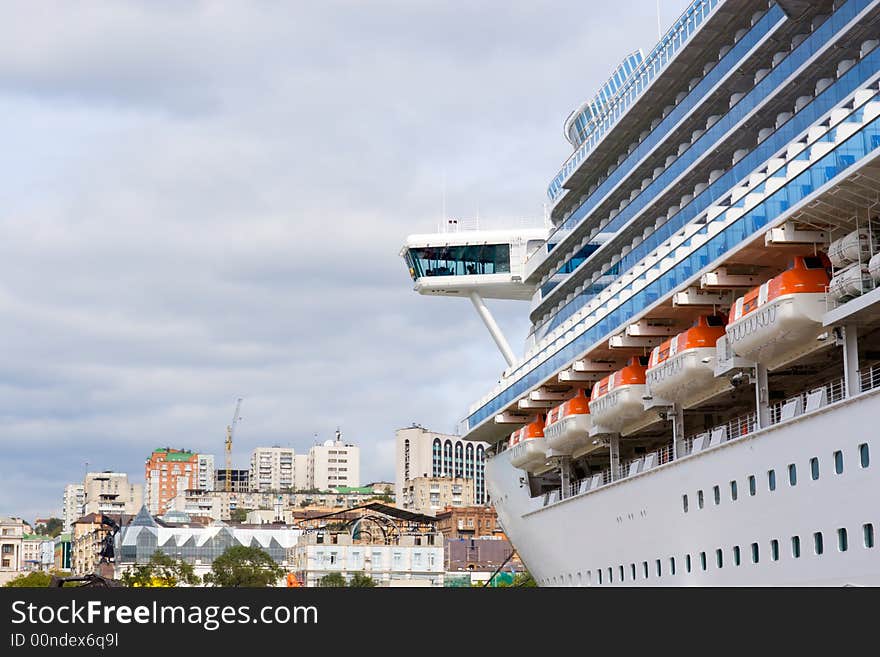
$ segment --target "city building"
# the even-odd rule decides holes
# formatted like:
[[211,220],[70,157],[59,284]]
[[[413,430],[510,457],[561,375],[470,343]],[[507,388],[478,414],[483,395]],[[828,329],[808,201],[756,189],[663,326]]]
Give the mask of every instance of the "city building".
[[115,574],[118,578],[127,570],[137,565],[146,563],[157,550],[175,559],[183,560],[194,566],[195,574],[201,577],[210,571],[213,561],[232,546],[249,546],[263,548],[282,568],[288,568],[288,553],[302,533],[300,529],[284,526],[258,527],[228,526],[218,520],[206,526],[196,522],[167,526],[161,525],[151,516],[146,508],[142,508],[130,524],[122,528],[115,538],[116,569]]
[[[249,491],[250,470],[246,469],[229,469],[230,488],[229,492],[237,493]],[[218,468],[215,472],[215,482],[213,490],[226,492],[226,479],[227,471],[223,468]]]
[[294,481],[296,489],[304,489],[308,488],[309,468],[309,454],[294,454]]
[[396,461],[395,494],[398,501],[402,504],[405,482],[419,478],[437,477],[462,478],[471,480],[473,504],[485,504],[487,500],[485,481],[485,457],[486,443],[463,440],[457,436],[433,432],[419,425],[415,424],[410,427],[396,430]]
[[298,485],[294,477],[294,449],[277,446],[271,447],[259,447],[253,450],[251,457],[249,480],[250,490],[259,492],[282,491],[293,491]]
[[[105,540],[113,531],[114,525],[121,527],[132,520],[132,516],[125,516],[111,514],[89,513],[78,519],[73,524],[73,530],[71,538],[71,572],[77,575],[90,574],[98,571],[101,563],[101,553],[105,546]],[[106,576],[113,575],[100,572]]]
[[473,480],[460,477],[417,477],[404,482],[403,495],[399,500],[401,508],[415,511],[420,513],[435,514],[449,507],[470,506],[474,504],[474,491]]
[[197,455],[198,474],[195,488],[207,491],[213,490],[215,486],[215,471],[214,456],[210,454],[205,454],[201,453]]
[[54,540],[52,537],[36,534],[29,534],[25,533],[22,537],[22,556],[21,569],[25,571],[38,571],[49,570],[53,567],[54,561]]
[[474,538],[504,536],[498,526],[496,510],[489,506],[465,506],[456,508],[450,507],[436,514],[438,530],[447,538]]
[[329,517],[325,514],[299,522],[306,529],[290,552],[290,560],[299,582],[308,587],[319,586],[321,578],[333,573],[339,573],[348,581],[356,573],[362,573],[372,578],[380,586],[392,587],[403,586],[440,587],[444,582],[444,560],[443,536],[435,529],[434,518],[374,502],[366,508],[338,512]]
[[20,518],[10,517],[0,517],[0,586],[18,575],[22,569],[23,558],[22,543],[26,525]]
[[72,546],[70,533],[62,533],[55,537],[54,542],[54,569],[60,571],[70,571],[72,567]]
[[524,568],[509,540],[501,538],[482,537],[480,538],[446,538],[444,545],[444,567],[447,572],[479,572],[490,573],[502,567],[508,571],[513,570],[521,573]]
[[73,522],[84,514],[83,510],[85,497],[84,485],[80,483],[72,483],[65,486],[63,495],[62,506],[63,531],[67,533],[72,531]]
[[[187,450],[167,448],[156,448],[145,463],[145,501],[151,513],[158,515],[164,513],[170,500],[182,490],[205,490],[201,483],[209,478],[213,481],[214,472],[213,457],[207,459],[200,455]],[[202,477],[200,471],[200,462],[210,473],[210,477]]]
[[83,495],[82,516],[92,513],[99,514],[135,515],[143,503],[144,488],[142,484],[133,484],[126,473],[105,471],[103,472],[90,472],[86,474],[83,486]]
[[337,430],[335,440],[329,440],[320,445],[311,446],[308,456],[308,471],[307,488],[322,490],[338,486],[358,487],[360,483],[360,450],[355,444],[343,443],[340,431]]

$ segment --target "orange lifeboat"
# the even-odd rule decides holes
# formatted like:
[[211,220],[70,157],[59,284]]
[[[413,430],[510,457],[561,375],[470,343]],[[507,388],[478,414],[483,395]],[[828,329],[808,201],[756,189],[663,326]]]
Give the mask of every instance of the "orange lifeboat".
[[547,454],[546,440],[544,436],[545,417],[539,415],[535,421],[512,433],[510,439],[510,461],[513,466],[530,472],[534,472],[545,469]]
[[822,317],[826,311],[826,292],[830,281],[827,258],[823,256],[797,256],[789,269],[747,293],[736,301],[730,313],[726,334],[730,348],[738,356],[764,365],[772,370],[824,345],[815,339],[822,330]]
[[730,388],[729,380],[725,377],[715,378],[716,341],[725,335],[726,319],[720,315],[705,315],[698,318],[692,327],[654,348],[649,359],[646,375],[648,394],[655,399],[679,404],[684,408],[689,408]]
[[577,392],[576,396],[552,409],[548,413],[544,432],[550,456],[561,455],[575,455],[579,456],[584,453],[584,449],[591,445],[589,438],[591,425],[589,401],[583,389]]
[[593,387],[589,407],[592,419],[591,435],[613,433],[628,434],[652,424],[661,419],[657,411],[645,411],[643,398],[647,396],[646,373],[648,357],[632,357],[626,367],[604,378]]

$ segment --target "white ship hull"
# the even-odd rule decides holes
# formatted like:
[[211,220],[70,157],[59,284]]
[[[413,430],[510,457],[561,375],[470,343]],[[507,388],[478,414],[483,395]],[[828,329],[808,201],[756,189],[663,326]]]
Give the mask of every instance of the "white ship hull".
[[[872,428],[880,414],[880,391],[871,391],[760,431],[544,507],[544,496],[529,498],[529,488],[520,484],[521,471],[511,467],[506,451],[487,462],[487,486],[504,528],[535,580],[542,586],[596,586],[602,570],[602,586],[779,585],[880,585],[880,545],[865,547],[864,526],[871,522],[874,533],[880,531],[880,445]],[[859,447],[867,443],[871,460],[867,468],[861,467]],[[814,533],[822,532],[824,548],[822,555],[815,554]],[[835,473],[834,451],[843,452],[843,473]],[[838,529],[847,529],[847,550],[839,550]],[[797,465],[797,485],[789,485],[788,464]],[[793,558],[792,536],[800,537],[800,558]],[[812,480],[810,460],[819,460],[819,479]],[[768,490],[768,472],[775,469],[776,491]],[[756,477],[756,495],[750,495],[748,476]],[[741,549],[741,565],[734,564],[734,545]],[[737,481],[737,501],[731,499],[731,481]],[[752,562],[752,543],[758,544],[758,563]],[[773,540],[778,541],[778,560],[773,560]],[[722,568],[715,562],[717,549],[721,549]],[[683,495],[688,495],[688,512],[683,511]],[[720,503],[715,502],[714,487],[719,486]],[[704,503],[699,509],[698,491],[702,491]],[[706,570],[702,566],[700,552],[706,554]],[[675,559],[675,575],[671,574],[671,558]],[[690,555],[691,569],[687,572],[686,555]]]

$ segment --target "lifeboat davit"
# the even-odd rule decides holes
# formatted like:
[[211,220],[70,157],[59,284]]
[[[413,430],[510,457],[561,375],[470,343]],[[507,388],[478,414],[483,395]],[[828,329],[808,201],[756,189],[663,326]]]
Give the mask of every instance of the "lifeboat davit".
[[654,348],[649,359],[646,375],[648,394],[653,398],[679,404],[684,408],[690,408],[732,387],[726,377],[715,378],[716,341],[725,335],[725,318],[720,315],[704,315],[699,318],[692,327]]
[[591,425],[589,402],[584,390],[579,390],[576,396],[554,408],[548,412],[544,433],[548,449],[548,456],[581,456],[592,448],[592,442],[589,438]]
[[653,424],[661,419],[657,411],[645,409],[643,398],[647,396],[646,369],[648,357],[632,357],[626,367],[604,378],[593,387],[589,407],[592,418],[591,435],[615,433],[626,435]]
[[512,433],[510,439],[510,461],[513,466],[530,472],[534,472],[546,469],[547,447],[544,432],[545,421],[543,416],[539,416],[535,421]]
[[736,355],[761,364],[772,370],[823,346],[816,338],[822,331],[822,317],[826,311],[826,293],[830,280],[827,269],[827,259],[823,256],[807,257],[797,256],[789,269],[747,293],[736,301],[731,311],[726,333],[730,347]]

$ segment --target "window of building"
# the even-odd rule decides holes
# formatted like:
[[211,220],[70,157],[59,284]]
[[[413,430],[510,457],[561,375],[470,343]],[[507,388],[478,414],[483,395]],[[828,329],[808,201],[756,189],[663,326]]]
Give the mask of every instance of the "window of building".
[[662,575],[661,559],[657,559],[655,565],[656,569],[657,577],[661,577]]
[[843,452],[838,450],[834,452],[833,456],[836,474],[842,474],[844,466],[843,459]]
[[756,496],[756,479],[754,475],[750,475],[748,478],[749,488],[749,492],[750,496]]
[[814,551],[816,555],[822,555],[824,550],[824,545],[822,532],[815,532],[813,536],[814,536]]
[[739,566],[741,563],[741,553],[740,546],[733,546],[733,557],[735,566]]
[[862,468],[866,468],[869,466],[870,460],[869,448],[868,444],[864,443],[859,446],[860,464]]
[[714,501],[715,505],[719,505],[720,503],[720,487],[716,485],[713,488]]
[[820,475],[818,458],[814,457],[810,459],[811,479],[814,480],[818,480]]
[[688,512],[688,497],[685,493],[682,497],[682,502],[683,512],[686,513]]
[[704,552],[700,552],[700,558],[701,568],[703,571],[707,570],[707,560],[706,553]]
[[795,486],[797,483],[797,473],[795,464],[788,464],[788,473],[790,486]]
[[774,562],[779,560],[779,543],[777,539],[772,539],[770,543],[771,549],[771,558]]
[[753,563],[759,563],[759,547],[758,543],[751,543],[751,554]]
[[624,571],[624,566],[620,564],[619,569],[619,579],[622,583],[623,582],[625,578]]
[[642,565],[643,567],[643,575],[645,579],[647,579],[649,575],[648,565],[647,561],[644,561]]
[[676,573],[676,564],[675,557],[670,557],[669,559],[669,563],[670,575],[675,575]]
[[613,583],[613,569],[609,566],[607,570],[607,575],[608,581],[609,583]]
[[698,490],[698,506],[700,509],[704,508],[704,495],[702,490]]
[[732,501],[736,501],[738,496],[737,483],[735,480],[730,482],[730,496]]
[[801,554],[800,540],[799,536],[792,536],[791,540],[792,550],[792,554],[793,558],[799,558]]
[[872,523],[867,523],[863,525],[863,529],[864,543],[865,548],[874,548],[874,531]]
[[630,565],[631,573],[631,579],[634,581],[636,578],[636,566],[634,563]]
[[837,530],[838,540],[838,550],[841,552],[846,552],[848,549],[848,536],[846,528],[840,528]]
[[599,569],[598,571],[597,569],[598,579],[598,583],[599,585],[603,584],[603,575],[601,569]]
[[716,549],[716,564],[719,569],[724,567],[723,566],[723,555],[722,551],[720,548]]
[[776,482],[775,469],[772,469],[767,472],[768,478],[768,488],[771,492],[776,490]]
[[690,554],[687,554],[685,558],[686,570],[689,574],[692,570],[692,563]]

